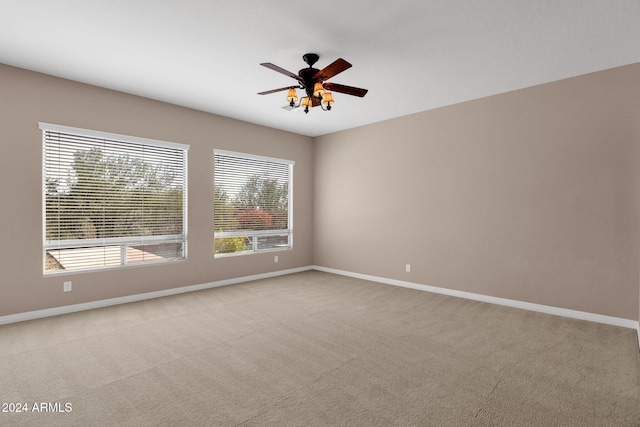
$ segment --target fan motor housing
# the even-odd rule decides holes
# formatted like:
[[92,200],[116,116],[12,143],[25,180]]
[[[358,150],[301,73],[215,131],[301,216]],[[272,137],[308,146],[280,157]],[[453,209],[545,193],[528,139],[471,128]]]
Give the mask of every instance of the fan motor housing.
[[316,80],[314,77],[319,70],[311,67],[305,68],[300,70],[298,74],[302,80],[304,84],[307,95],[312,96],[312,94]]

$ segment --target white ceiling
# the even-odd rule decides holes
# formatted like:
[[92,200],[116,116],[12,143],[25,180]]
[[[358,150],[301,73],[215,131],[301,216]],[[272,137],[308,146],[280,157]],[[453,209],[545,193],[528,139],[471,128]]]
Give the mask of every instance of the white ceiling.
[[[172,103],[309,136],[317,136],[451,104],[640,61],[640,0],[397,0],[389,3],[366,0],[253,0],[0,0],[0,62],[57,76]],[[322,68],[341,56],[354,66],[329,80],[333,82],[370,89],[364,99],[336,93],[334,108],[329,113],[314,107],[306,116],[301,110],[284,110],[286,91],[258,97],[257,92],[295,84],[295,80],[259,65],[268,61],[295,73],[306,65],[301,56],[309,51],[321,55],[315,68]]]

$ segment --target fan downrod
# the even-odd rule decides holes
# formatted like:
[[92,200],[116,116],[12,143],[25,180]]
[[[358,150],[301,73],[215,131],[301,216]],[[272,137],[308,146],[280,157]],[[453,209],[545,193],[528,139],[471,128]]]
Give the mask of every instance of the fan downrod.
[[308,64],[310,68],[318,61],[319,57],[320,56],[314,53],[308,53],[304,55],[303,56],[303,60]]

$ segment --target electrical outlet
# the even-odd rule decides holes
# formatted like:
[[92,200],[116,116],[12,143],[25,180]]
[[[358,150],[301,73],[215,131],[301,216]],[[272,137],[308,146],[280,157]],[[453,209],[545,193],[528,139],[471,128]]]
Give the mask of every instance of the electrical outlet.
[[279,258],[276,254],[276,256],[274,256],[274,262],[277,263],[279,262]]
[[72,282],[70,281],[65,281],[67,282],[63,282],[63,290],[64,292],[68,292],[72,290]]
[[410,264],[406,264],[405,268],[406,272],[411,272],[411,266]]

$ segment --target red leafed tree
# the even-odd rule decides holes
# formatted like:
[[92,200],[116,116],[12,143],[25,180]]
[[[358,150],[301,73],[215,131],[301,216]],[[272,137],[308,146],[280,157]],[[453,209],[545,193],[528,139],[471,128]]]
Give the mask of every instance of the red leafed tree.
[[250,230],[264,230],[273,229],[273,215],[257,208],[249,209],[242,210],[236,213],[236,217],[240,225],[239,229]]

